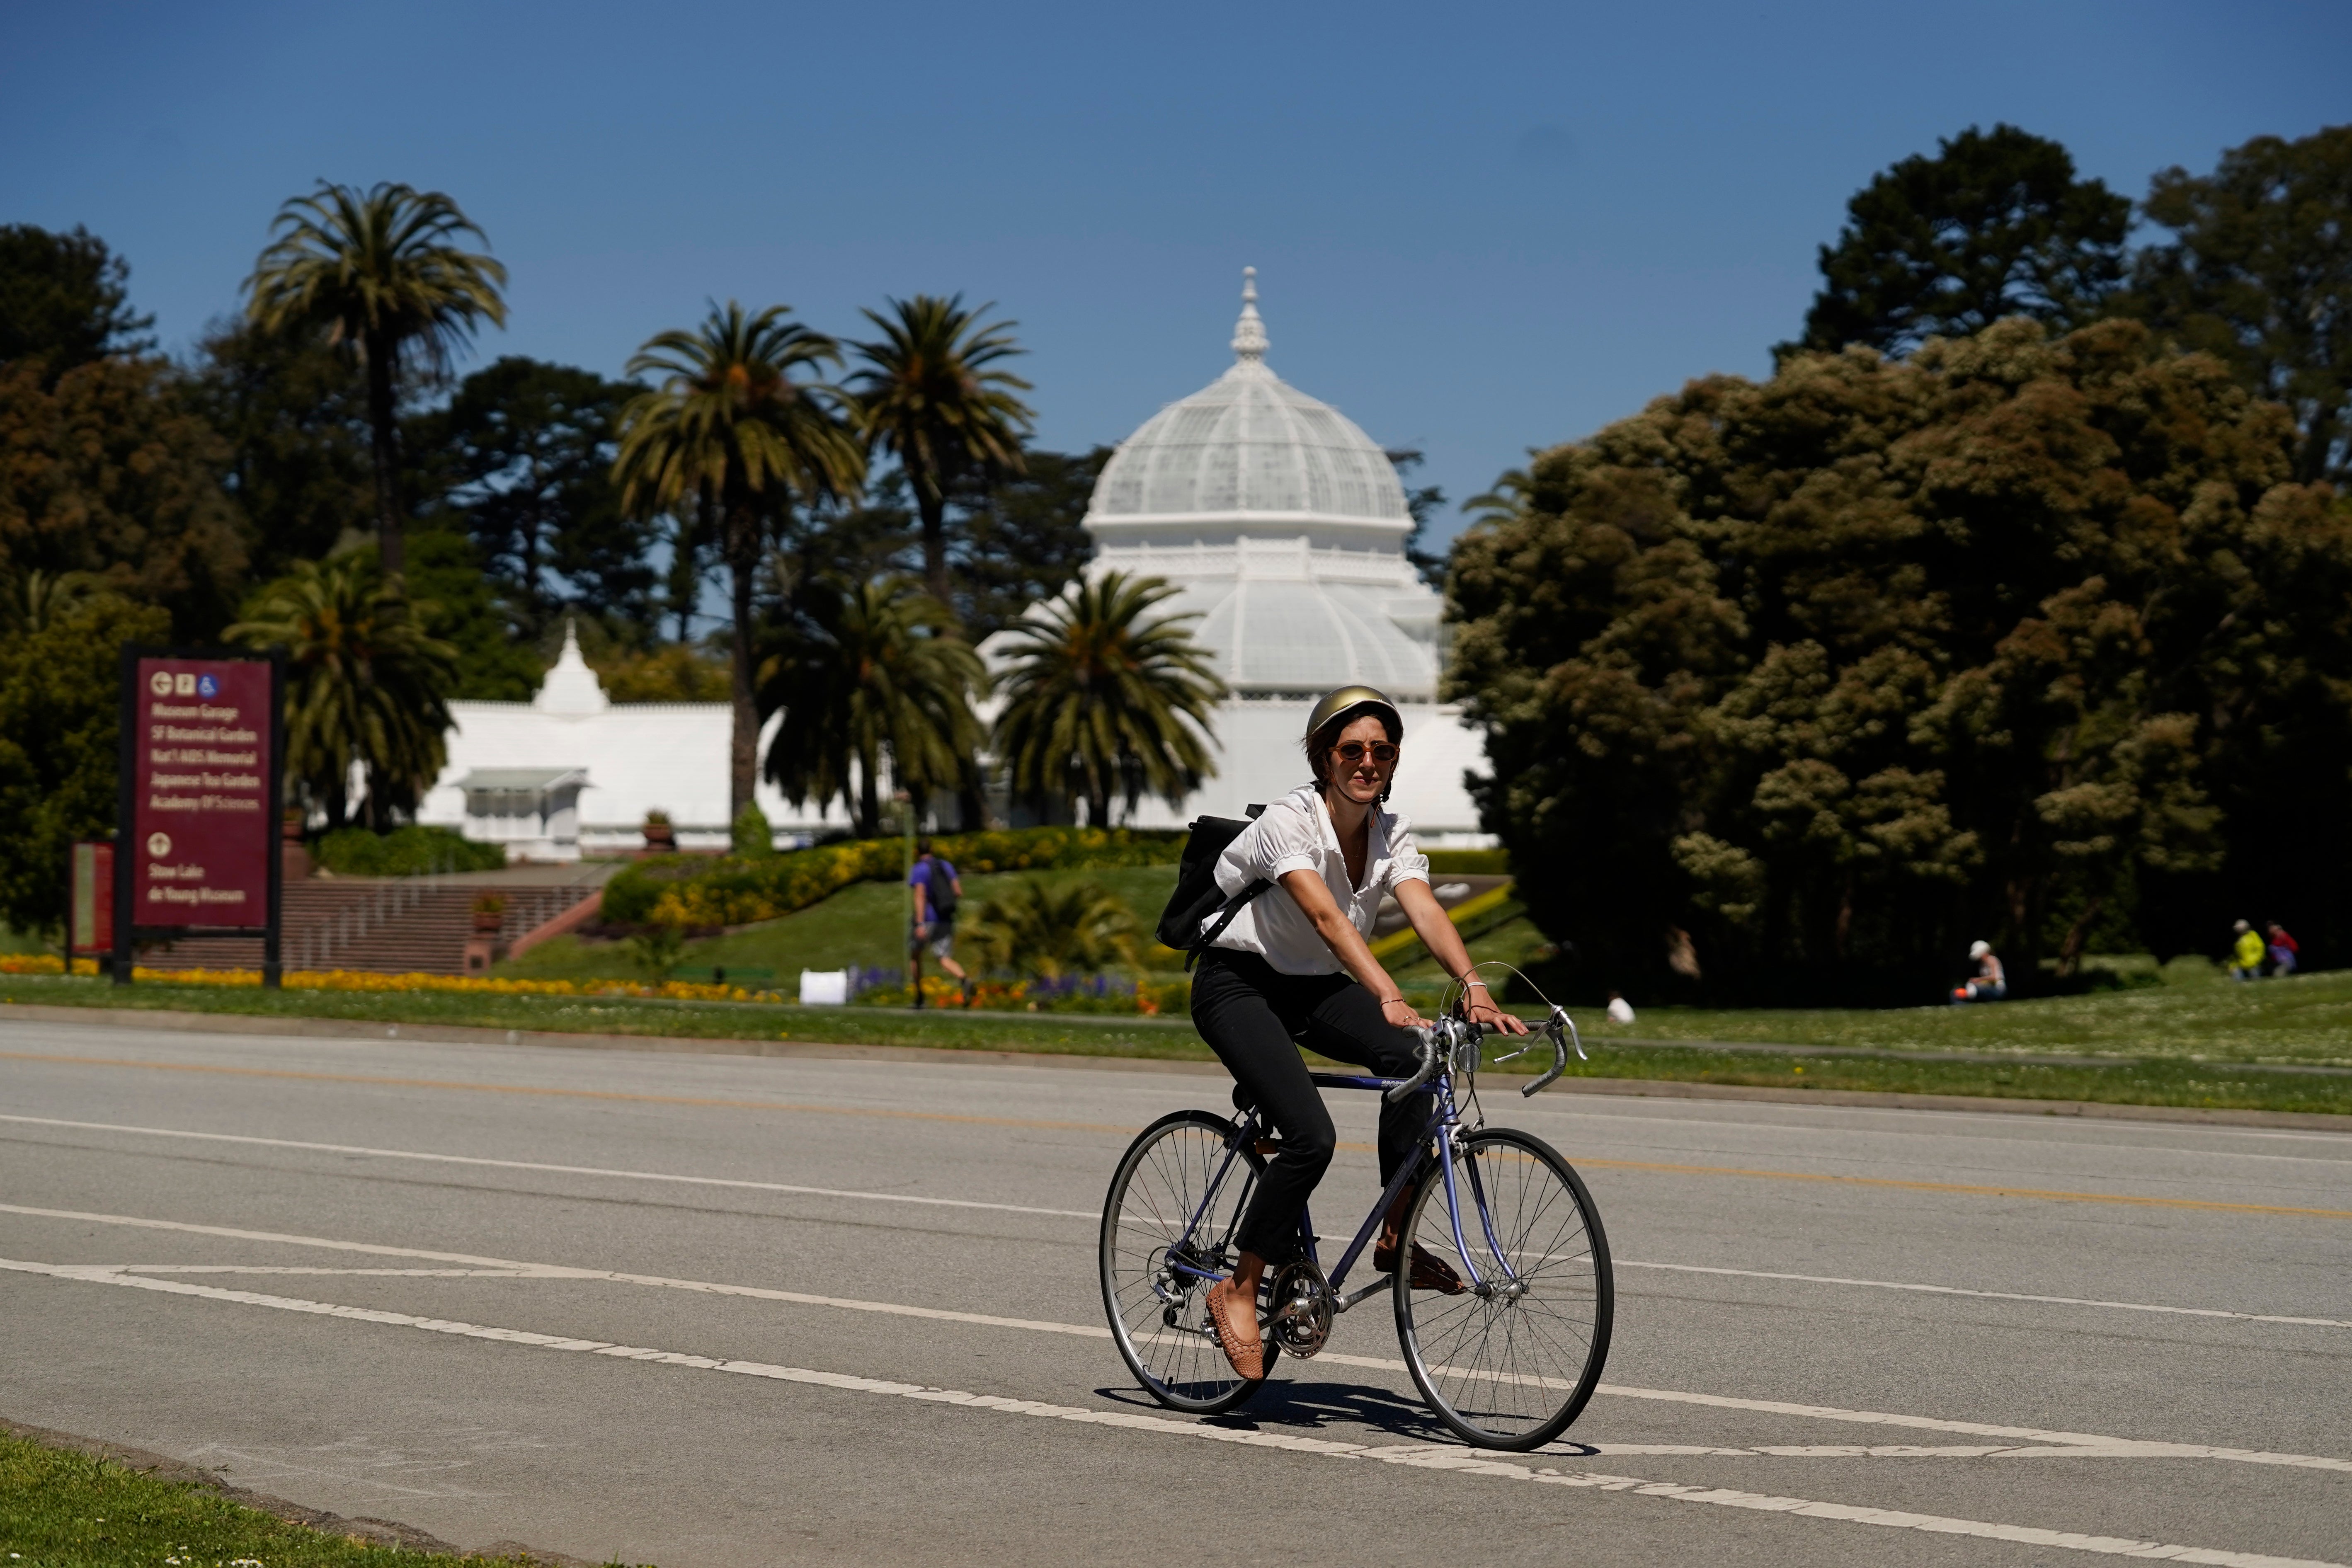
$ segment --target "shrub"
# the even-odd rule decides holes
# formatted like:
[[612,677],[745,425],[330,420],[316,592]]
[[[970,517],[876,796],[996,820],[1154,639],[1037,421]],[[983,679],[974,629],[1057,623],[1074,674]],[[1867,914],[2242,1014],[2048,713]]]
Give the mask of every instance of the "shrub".
[[411,825],[380,835],[362,827],[350,827],[322,836],[310,848],[315,860],[336,875],[391,877],[498,869],[507,865],[502,846],[472,842],[446,827]]
[[965,936],[965,943],[984,971],[1007,971],[1023,977],[1054,982],[1133,961],[1139,933],[1136,921],[1123,901],[1099,883],[1089,880],[1055,889],[1033,879],[984,903]]
[[767,817],[755,803],[747,803],[732,822],[730,829],[730,847],[733,858],[744,859],[762,859],[774,854],[773,830]]
[[[811,906],[862,879],[896,880],[906,873],[906,843],[902,837],[852,840],[751,859],[731,856],[717,860],[674,855],[640,861],[620,872],[606,885],[601,914],[608,923],[636,923],[658,919],[682,926],[731,926],[774,919]],[[966,873],[1173,864],[1181,858],[1183,833],[1069,827],[1039,827],[933,837],[934,849]]]

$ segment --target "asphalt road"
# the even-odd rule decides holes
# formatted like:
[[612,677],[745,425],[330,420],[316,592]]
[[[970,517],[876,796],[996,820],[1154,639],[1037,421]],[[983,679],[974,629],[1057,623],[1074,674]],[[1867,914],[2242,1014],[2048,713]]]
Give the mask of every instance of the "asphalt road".
[[[1155,1563],[1198,1558],[1390,1563],[2062,1564],[2119,1553],[2201,1563],[2352,1563],[2352,1137],[2322,1132],[1591,1097],[1494,1098],[1488,1114],[1549,1139],[1587,1173],[1621,1261],[1618,1332],[1604,1390],[1553,1451],[1492,1460],[1444,1441],[1412,1394],[1381,1298],[1341,1320],[1324,1359],[1288,1362],[1242,1418],[1202,1425],[1145,1402],[1101,1331],[1090,1216],[1130,1132],[1167,1109],[1223,1103],[1223,1080],[1201,1075],[263,1038],[5,1020],[0,1037],[0,1415],[162,1452],[335,1513],[394,1519],[468,1546],[508,1538],[580,1556],[692,1568],[798,1563]],[[1325,1190],[1331,1212],[1370,1202],[1370,1097],[1338,1096],[1344,1150]]]

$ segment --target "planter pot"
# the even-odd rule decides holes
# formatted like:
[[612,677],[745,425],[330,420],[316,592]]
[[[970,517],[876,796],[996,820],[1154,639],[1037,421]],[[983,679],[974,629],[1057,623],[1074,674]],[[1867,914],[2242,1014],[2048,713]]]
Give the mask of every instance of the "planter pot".
[[503,921],[503,911],[485,911],[476,910],[472,916],[473,930],[478,934],[495,935],[500,931]]

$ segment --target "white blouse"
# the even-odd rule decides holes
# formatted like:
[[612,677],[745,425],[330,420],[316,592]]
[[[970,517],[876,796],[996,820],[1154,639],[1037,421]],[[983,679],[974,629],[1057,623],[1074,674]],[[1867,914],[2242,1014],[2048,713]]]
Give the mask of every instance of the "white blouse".
[[1259,953],[1278,972],[1301,975],[1338,973],[1344,966],[1279,880],[1286,872],[1304,869],[1320,874],[1339,908],[1369,941],[1382,901],[1399,882],[1428,879],[1428,859],[1415,848],[1405,817],[1374,808],[1370,819],[1365,878],[1360,889],[1350,883],[1342,849],[1320,791],[1310,784],[1267,805],[1264,813],[1224,850],[1215,868],[1217,885],[1229,896],[1261,879],[1276,884],[1247,904],[1216,941],[1215,946]]

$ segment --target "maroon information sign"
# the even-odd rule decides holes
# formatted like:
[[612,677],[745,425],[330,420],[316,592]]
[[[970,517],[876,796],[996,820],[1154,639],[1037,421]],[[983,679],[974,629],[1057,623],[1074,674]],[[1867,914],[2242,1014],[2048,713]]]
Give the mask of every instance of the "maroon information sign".
[[120,826],[115,860],[116,978],[128,983],[133,938],[145,931],[261,930],[265,937],[264,984],[276,981],[279,875],[278,834],[281,664],[275,658],[220,650],[125,648],[123,661],[124,695]]
[[271,666],[264,660],[225,661],[147,658],[137,662],[133,686],[139,694],[135,800],[131,826],[133,923],[139,926],[261,927],[268,923],[268,872],[276,846],[269,735]]

